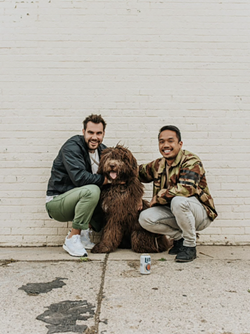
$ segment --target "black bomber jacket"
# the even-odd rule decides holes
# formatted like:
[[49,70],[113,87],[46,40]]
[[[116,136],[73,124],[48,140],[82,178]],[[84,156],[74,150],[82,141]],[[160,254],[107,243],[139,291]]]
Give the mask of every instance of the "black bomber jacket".
[[[62,194],[76,187],[79,187],[90,184],[94,184],[100,187],[104,181],[104,176],[102,175],[92,173],[90,159],[88,151],[88,147],[84,139],[84,135],[76,135],[67,140],[61,148],[57,156],[53,162],[53,165],[51,171],[51,176],[48,183],[47,192],[47,196],[52,196]],[[107,147],[102,144],[98,148],[99,157],[100,157],[101,151]]]

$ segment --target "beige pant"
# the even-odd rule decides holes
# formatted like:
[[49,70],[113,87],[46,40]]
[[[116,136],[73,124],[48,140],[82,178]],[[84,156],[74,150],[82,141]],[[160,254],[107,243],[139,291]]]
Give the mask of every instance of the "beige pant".
[[201,231],[210,225],[211,221],[207,214],[205,209],[202,204],[198,201],[196,197],[187,197],[177,196],[172,199],[170,208],[167,206],[156,206],[142,211],[139,218],[140,225],[145,229],[151,232],[167,235],[172,238],[178,240],[183,237],[184,239],[183,246],[193,247],[196,246],[196,231]]

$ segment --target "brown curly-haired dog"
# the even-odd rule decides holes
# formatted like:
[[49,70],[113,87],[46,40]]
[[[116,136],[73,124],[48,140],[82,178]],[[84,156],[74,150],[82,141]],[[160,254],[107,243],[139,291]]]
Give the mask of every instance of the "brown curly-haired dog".
[[[132,248],[132,250],[139,253],[150,252],[159,252],[166,251],[170,246],[169,242],[165,236],[151,233],[143,229],[138,222],[139,213],[138,208],[143,196],[143,186],[137,176],[137,161],[129,150],[123,146],[117,145],[116,147],[105,149],[102,153],[98,173],[105,175],[108,179],[110,183],[102,187],[101,195],[101,205],[105,214],[106,222],[100,242],[93,247],[91,253],[106,253],[114,251],[117,247],[128,248]],[[149,206],[144,200],[143,204],[144,210]]]

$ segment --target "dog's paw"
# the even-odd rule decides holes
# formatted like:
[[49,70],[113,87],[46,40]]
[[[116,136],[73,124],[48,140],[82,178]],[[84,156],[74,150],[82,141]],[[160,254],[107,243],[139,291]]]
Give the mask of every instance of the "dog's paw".
[[92,248],[91,253],[108,253],[110,252],[109,248],[104,245],[100,243],[97,244]]

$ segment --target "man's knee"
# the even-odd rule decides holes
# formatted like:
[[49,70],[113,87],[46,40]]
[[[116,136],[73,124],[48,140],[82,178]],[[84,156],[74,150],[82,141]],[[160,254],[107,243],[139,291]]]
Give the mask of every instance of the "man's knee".
[[141,212],[139,216],[139,223],[144,229],[145,227],[148,223],[148,217],[147,210],[145,210]]
[[88,186],[91,193],[91,197],[92,196],[96,198],[96,196],[99,200],[100,194],[101,192],[99,187],[95,185],[90,185]]
[[183,196],[175,196],[171,201],[171,210],[173,213],[173,214],[178,210],[186,210],[189,206],[188,198]]
[[[83,191],[81,193],[82,197],[87,197],[91,201],[98,203],[100,196],[100,194],[101,192],[99,187],[95,185],[89,185],[87,186],[83,186],[86,188],[82,188]],[[87,193],[86,191],[87,188]]]

